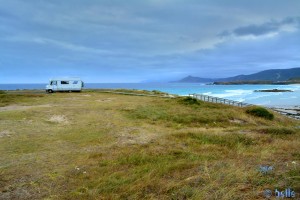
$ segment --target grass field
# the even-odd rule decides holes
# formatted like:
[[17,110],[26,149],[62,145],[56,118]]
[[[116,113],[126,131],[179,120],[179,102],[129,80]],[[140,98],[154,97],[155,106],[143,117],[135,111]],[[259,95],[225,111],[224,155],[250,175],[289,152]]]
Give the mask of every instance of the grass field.
[[[45,94],[27,91],[22,93],[14,92],[0,94],[0,199],[206,199],[223,199],[228,200],[241,199],[264,199],[263,193],[266,189],[281,190],[292,188],[298,196],[300,192],[300,122],[274,113],[274,119],[271,120],[249,114],[246,108],[241,108],[190,100],[182,97],[174,98],[165,98],[116,94],[96,91],[87,91],[80,93],[63,93]],[[268,166],[273,169],[265,173],[260,172],[260,166]]]

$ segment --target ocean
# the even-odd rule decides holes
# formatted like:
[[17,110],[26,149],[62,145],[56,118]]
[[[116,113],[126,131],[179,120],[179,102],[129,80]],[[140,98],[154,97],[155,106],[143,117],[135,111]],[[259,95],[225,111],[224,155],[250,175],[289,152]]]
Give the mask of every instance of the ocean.
[[[204,94],[217,97],[229,99],[258,105],[279,107],[300,106],[300,84],[286,85],[208,85],[200,83],[85,83],[85,88],[96,89],[127,89],[150,90],[158,90],[164,92],[171,93],[169,94],[186,95],[195,93],[200,94]],[[36,89],[44,89],[46,84],[0,84],[0,90],[11,90]],[[282,89],[291,90],[294,92],[254,92],[254,90],[263,90],[266,89]]]

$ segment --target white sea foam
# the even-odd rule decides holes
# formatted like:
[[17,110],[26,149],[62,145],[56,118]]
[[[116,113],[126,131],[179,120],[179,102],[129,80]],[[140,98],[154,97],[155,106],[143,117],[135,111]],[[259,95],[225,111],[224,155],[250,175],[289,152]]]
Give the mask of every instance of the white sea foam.
[[261,98],[270,97],[275,96],[282,95],[282,93],[278,92],[274,93],[255,93],[255,97],[254,94],[252,97],[252,95],[246,98],[249,100],[251,100]]
[[212,92],[205,92],[207,93],[202,93],[205,95],[212,95]]
[[236,99],[236,101],[243,102],[247,99],[241,98],[238,99]]
[[290,96],[292,97],[287,97],[279,98],[282,100],[294,99],[298,99],[297,98],[296,96]]
[[210,95],[222,98],[239,97],[244,97],[253,93],[253,91],[251,90],[246,90],[238,89],[236,90],[225,90],[225,93],[212,94]]
[[260,105],[270,105],[271,103],[271,101],[269,99],[268,101],[264,101],[256,104]]

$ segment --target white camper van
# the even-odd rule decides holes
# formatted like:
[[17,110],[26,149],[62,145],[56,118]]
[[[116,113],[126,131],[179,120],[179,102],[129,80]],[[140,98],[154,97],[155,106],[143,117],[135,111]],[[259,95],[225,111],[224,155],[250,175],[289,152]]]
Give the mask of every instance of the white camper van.
[[66,91],[71,92],[73,91],[80,92],[84,86],[84,85],[83,81],[78,78],[67,78],[59,79],[61,78],[58,78],[54,79],[50,79],[49,85],[46,86],[46,92],[51,93],[59,91]]

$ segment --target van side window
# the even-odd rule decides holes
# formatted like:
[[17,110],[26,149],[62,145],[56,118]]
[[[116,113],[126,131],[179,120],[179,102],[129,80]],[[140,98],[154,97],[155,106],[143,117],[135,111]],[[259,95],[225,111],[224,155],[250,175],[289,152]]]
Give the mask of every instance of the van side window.
[[69,81],[61,81],[61,84],[69,84]]
[[51,81],[51,84],[49,85],[57,85],[57,81]]
[[78,81],[74,81],[73,84],[78,84]]

